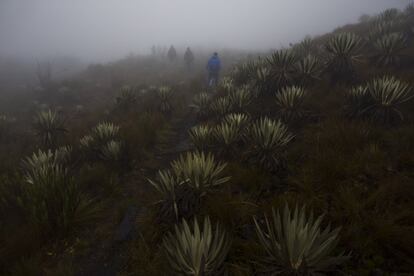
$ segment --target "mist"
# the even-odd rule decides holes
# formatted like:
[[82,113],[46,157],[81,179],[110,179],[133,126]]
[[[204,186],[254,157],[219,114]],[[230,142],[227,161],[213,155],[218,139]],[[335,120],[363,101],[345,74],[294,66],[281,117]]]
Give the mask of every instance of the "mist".
[[216,49],[229,48],[251,50],[262,50],[284,46],[301,39],[305,36],[322,34],[331,30],[338,26],[357,21],[361,14],[373,14],[392,7],[403,8],[409,1],[400,0],[233,0],[88,0],[0,0],[0,56],[10,57],[43,58],[58,56],[72,56],[88,61],[106,61],[121,57],[130,53],[145,54],[149,52],[152,45],[160,45],[164,46],[175,45],[180,50],[188,45],[195,48]]

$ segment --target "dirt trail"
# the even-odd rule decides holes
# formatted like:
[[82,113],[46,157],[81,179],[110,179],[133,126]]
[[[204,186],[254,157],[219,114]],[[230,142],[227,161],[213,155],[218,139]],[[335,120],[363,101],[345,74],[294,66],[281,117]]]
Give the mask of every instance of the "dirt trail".
[[[80,262],[81,270],[77,275],[80,276],[116,276],[123,266],[127,258],[126,254],[127,250],[128,242],[132,240],[139,235],[139,229],[137,229],[135,222],[139,220],[141,216],[146,216],[146,208],[131,205],[127,209],[120,224],[116,228],[111,238],[95,246],[92,254]],[[194,125],[196,121],[191,114],[187,114],[180,118],[176,119],[173,123],[173,135],[164,150],[157,153],[157,159],[161,160],[161,163],[166,166],[181,153],[189,150],[190,146],[187,133],[190,128]],[[136,184],[144,182],[142,171],[131,172],[126,181],[131,185],[140,186]],[[141,190],[128,194],[129,197],[141,196],[146,192]]]

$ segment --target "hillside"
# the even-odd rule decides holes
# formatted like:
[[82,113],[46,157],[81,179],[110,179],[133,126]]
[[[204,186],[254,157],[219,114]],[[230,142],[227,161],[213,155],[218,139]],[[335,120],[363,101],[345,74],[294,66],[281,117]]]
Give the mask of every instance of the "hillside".
[[225,66],[218,87],[206,88],[204,55],[200,53],[190,71],[178,60],[169,61],[160,55],[128,57],[115,63],[90,65],[88,69],[69,79],[56,81],[39,68],[39,88],[4,91],[0,120],[0,274],[5,275],[358,275],[411,275],[414,270],[414,7],[410,5],[404,11],[387,10],[378,15],[362,18],[361,22],[339,28],[328,34],[305,38],[302,42],[269,54],[228,51],[220,55]]

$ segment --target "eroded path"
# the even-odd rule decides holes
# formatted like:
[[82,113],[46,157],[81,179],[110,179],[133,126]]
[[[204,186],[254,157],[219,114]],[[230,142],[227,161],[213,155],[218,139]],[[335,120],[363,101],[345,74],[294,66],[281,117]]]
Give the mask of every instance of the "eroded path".
[[[123,183],[126,183],[123,193],[123,200],[113,203],[116,205],[122,205],[127,204],[120,223],[112,226],[105,240],[97,241],[88,255],[80,259],[77,266],[79,267],[78,276],[115,276],[123,267],[127,259],[128,247],[129,243],[140,236],[139,222],[147,213],[148,207],[140,203],[140,198],[144,198],[150,187],[147,182],[147,177],[152,177],[157,172],[158,168],[164,167],[181,154],[189,149],[189,144],[187,132],[195,124],[196,120],[190,112],[188,113],[176,119],[172,123],[172,134],[168,140],[168,143],[160,149],[156,150],[155,157],[157,160],[157,166],[151,166],[136,168],[123,179]],[[113,206],[114,210],[121,206]]]

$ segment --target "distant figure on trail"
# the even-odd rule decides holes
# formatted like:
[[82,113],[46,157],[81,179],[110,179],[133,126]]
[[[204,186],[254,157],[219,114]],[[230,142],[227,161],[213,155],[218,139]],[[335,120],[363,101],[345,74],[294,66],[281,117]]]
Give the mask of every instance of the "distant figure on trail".
[[177,57],[177,53],[174,47],[172,45],[168,51],[167,55],[169,60],[171,61],[169,62],[173,62],[175,61]]
[[209,60],[207,65],[208,75],[208,83],[209,87],[212,87],[217,85],[218,83],[219,74],[221,69],[221,62],[219,58],[217,53],[215,52],[211,58]]
[[193,65],[194,61],[194,56],[189,46],[186,50],[186,51],[184,55],[184,61],[189,71],[190,71]]

